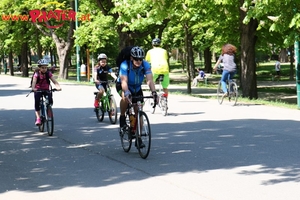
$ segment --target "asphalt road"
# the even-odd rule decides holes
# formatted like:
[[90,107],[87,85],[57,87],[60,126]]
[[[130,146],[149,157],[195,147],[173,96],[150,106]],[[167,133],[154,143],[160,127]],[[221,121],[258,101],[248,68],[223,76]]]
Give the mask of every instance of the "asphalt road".
[[118,133],[118,125],[111,125],[106,114],[103,122],[98,122],[93,111],[93,98],[94,86],[82,86],[74,84],[61,83],[63,91],[54,93],[54,108],[55,130],[51,138],[45,133],[40,133],[34,124],[33,93],[27,97],[30,79],[0,75],[0,199],[25,199],[32,200],[49,199],[53,200],[110,199],[145,199],[231,200],[296,200],[300,198],[300,119],[299,110],[294,110],[258,105],[249,105],[240,103],[235,108],[225,103],[220,106],[215,100],[211,100],[173,94],[169,95],[169,115],[165,117],[158,112],[152,115],[148,113],[152,130],[152,147],[149,157],[145,160],[140,157],[134,146],[128,154],[122,150]]

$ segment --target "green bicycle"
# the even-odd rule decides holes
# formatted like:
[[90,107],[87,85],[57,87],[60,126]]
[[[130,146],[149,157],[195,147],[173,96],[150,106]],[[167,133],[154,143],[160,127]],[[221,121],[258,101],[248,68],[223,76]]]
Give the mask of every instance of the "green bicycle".
[[[102,96],[101,100],[99,101],[99,105],[98,107],[94,109],[98,121],[101,122],[103,121],[105,112],[107,112],[110,120],[111,124],[115,124],[117,121],[117,105],[114,97],[112,93],[111,92],[111,88],[110,83],[111,85],[112,81],[101,81],[101,83],[107,83],[107,89],[106,94]],[[99,92],[94,92],[95,98],[98,93]]]

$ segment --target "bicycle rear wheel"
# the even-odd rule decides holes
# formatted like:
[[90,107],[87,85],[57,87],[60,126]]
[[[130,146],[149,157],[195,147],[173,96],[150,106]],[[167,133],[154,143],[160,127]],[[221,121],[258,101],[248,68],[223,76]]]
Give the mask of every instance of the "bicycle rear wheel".
[[54,120],[52,108],[49,104],[47,107],[47,115],[46,113],[47,117],[46,116],[47,129],[48,135],[51,136],[53,135],[54,125]]
[[115,99],[113,95],[111,95],[109,99],[110,109],[109,108],[108,113],[111,124],[116,124],[117,120],[117,105]]
[[160,105],[162,115],[165,116],[167,115],[168,106],[167,103],[167,98],[162,96],[161,96],[159,101],[160,103],[159,107]]
[[[155,112],[155,108],[153,108],[154,104],[154,99],[153,98],[149,98],[148,100],[147,98],[149,110],[151,114],[154,114]],[[152,95],[151,92],[150,95]]]
[[[136,138],[137,136],[136,140],[137,148],[140,156],[144,159],[146,159],[148,156],[150,151],[151,143],[151,132],[149,120],[145,112],[141,111],[139,111],[139,118],[137,119]],[[142,147],[142,143],[143,141],[144,147]],[[142,124],[142,128],[141,126]]]
[[238,98],[238,88],[236,83],[232,81],[231,80],[229,87],[230,85],[229,89],[230,93],[229,91],[229,101],[232,106],[235,106]]
[[223,95],[224,93],[222,89],[221,81],[219,81],[217,89],[217,98],[220,105],[223,103]]

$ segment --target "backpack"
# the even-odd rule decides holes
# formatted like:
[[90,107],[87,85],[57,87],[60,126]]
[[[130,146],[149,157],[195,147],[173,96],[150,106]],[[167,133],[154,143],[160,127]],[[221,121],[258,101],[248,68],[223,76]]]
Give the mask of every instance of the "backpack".
[[[135,46],[130,46],[123,48],[119,53],[116,59],[116,64],[117,68],[115,74],[118,77],[119,76],[120,66],[122,62],[126,60],[127,62],[128,69],[127,71],[129,74],[130,67],[130,63],[131,49]],[[143,68],[143,72],[144,74],[144,70]],[[142,65],[143,67],[143,62]]]
[[122,62],[126,60],[129,67],[130,58],[131,54],[131,50],[133,47],[134,46],[129,46],[124,48],[119,52],[119,53],[116,59],[116,64],[117,68],[115,73],[117,77],[119,76],[120,66]]
[[[50,86],[50,79],[49,75],[49,71],[48,68],[46,72],[45,73],[47,82]],[[39,71],[35,71],[32,76],[31,79],[31,80],[29,88],[33,87],[32,86],[32,85],[34,74],[38,72]],[[38,83],[40,79],[39,75],[37,78],[37,82],[35,83]]]

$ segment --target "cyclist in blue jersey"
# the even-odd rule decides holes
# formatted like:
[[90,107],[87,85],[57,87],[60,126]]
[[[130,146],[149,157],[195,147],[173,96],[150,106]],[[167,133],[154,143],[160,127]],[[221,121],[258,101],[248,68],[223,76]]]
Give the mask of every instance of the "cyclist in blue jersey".
[[[153,77],[150,65],[147,61],[144,60],[145,54],[144,50],[137,46],[136,46],[131,49],[130,55],[130,60],[128,61],[126,60],[121,63],[120,68],[119,76],[117,80],[116,88],[119,94],[122,98],[120,102],[120,127],[122,128],[126,123],[125,118],[125,114],[130,96],[132,95],[137,96],[143,96],[143,92],[141,86],[145,78],[155,100],[157,101],[157,95],[154,82],[153,81]],[[137,113],[137,107],[134,107],[135,113]],[[133,99],[131,102],[136,103],[136,99]]]

